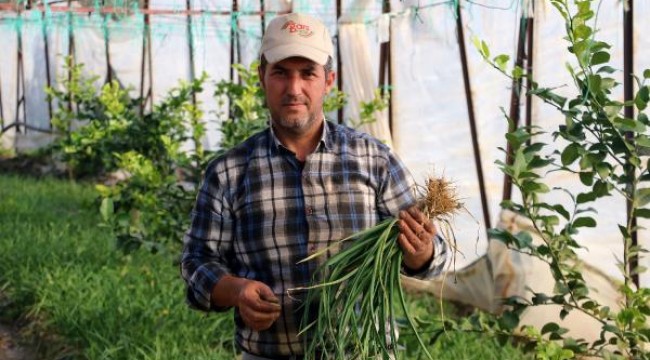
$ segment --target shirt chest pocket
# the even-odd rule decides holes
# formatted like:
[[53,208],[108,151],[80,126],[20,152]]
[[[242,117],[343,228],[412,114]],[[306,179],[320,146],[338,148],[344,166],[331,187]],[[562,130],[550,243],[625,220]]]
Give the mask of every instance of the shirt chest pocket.
[[334,178],[332,182],[325,187],[325,192],[327,212],[329,220],[334,231],[340,233],[334,236],[340,238],[369,227],[376,220],[376,195],[375,190],[364,181],[354,181],[354,178],[348,179],[353,181],[342,181]]

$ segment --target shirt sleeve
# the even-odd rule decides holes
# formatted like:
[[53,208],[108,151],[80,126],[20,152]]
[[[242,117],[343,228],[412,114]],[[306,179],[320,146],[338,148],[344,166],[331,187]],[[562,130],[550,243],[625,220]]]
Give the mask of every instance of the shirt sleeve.
[[414,181],[410,173],[403,163],[396,155],[389,151],[386,158],[385,168],[379,171],[384,174],[379,191],[377,202],[377,206],[381,221],[391,217],[397,217],[400,211],[414,205],[416,201],[414,190]]
[[216,307],[211,304],[211,295],[214,285],[225,275],[231,273],[230,260],[232,256],[233,216],[224,191],[225,187],[219,184],[218,176],[210,167],[203,183],[199,190],[194,208],[191,215],[191,224],[183,239],[184,244],[181,260],[181,274],[187,285],[187,301],[190,307],[205,311],[226,311],[227,307]]

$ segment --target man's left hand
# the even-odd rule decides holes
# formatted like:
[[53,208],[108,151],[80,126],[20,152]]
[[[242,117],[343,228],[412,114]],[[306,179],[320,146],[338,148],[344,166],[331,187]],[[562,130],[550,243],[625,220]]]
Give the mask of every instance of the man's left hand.
[[434,254],[433,238],[436,234],[436,229],[430,220],[418,209],[414,206],[399,213],[399,219],[400,233],[398,240],[403,252],[403,260],[404,264],[408,269],[415,270],[421,269],[425,264],[431,260]]

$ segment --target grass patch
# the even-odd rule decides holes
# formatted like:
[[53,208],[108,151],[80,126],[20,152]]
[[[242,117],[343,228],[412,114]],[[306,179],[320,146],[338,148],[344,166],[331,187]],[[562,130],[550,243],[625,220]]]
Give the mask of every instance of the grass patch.
[[[441,334],[436,340],[434,344],[429,344],[428,350],[433,359],[445,359],[482,360],[493,359],[506,360],[533,359],[533,355],[527,355],[520,349],[510,344],[502,345],[494,338],[478,333],[462,333],[450,331]],[[415,319],[430,324],[439,322],[443,319],[458,318],[456,306],[451,303],[445,302],[424,292],[406,292],[409,300],[409,312]],[[405,359],[423,360],[427,358],[423,351],[418,348],[416,337],[403,332],[400,336],[400,343],[407,348]],[[431,333],[421,332],[420,335],[425,339],[430,339],[436,335]],[[423,325],[423,328],[431,329],[431,325]]]
[[[143,251],[137,251],[127,256],[117,251],[110,231],[97,226],[99,219],[93,186],[52,179],[35,180],[23,177],[0,175],[0,294],[0,316],[4,321],[27,322],[26,332],[40,341],[35,345],[41,359],[232,359],[236,358],[233,340],[234,327],[231,312],[206,315],[189,309],[184,302],[184,287],[175,261],[177,254],[153,254]],[[445,334],[429,349],[435,359],[522,359],[522,352],[510,346],[502,347],[493,340],[474,334]],[[416,296],[410,303],[412,315],[427,320],[439,318],[440,310],[437,300],[429,296]],[[418,359],[421,354],[412,352],[405,358]],[[408,344],[408,335],[402,334]]]
[[96,195],[91,186],[50,179],[37,180],[0,175],[0,249],[0,285],[6,299],[0,312],[7,321],[27,320],[30,335],[39,337],[38,350],[42,358],[120,359],[233,359],[234,350],[232,313],[206,315],[189,309],[184,302],[184,287],[174,260],[175,254],[152,254],[142,251],[126,256],[116,251],[113,238],[107,229],[98,227],[99,217],[94,201]]

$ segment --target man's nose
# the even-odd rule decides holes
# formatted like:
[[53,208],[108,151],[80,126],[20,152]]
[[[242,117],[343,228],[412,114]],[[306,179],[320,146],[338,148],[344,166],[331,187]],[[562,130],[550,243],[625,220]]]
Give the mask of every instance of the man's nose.
[[292,75],[288,77],[287,92],[290,95],[298,95],[302,93],[302,79],[297,75]]

